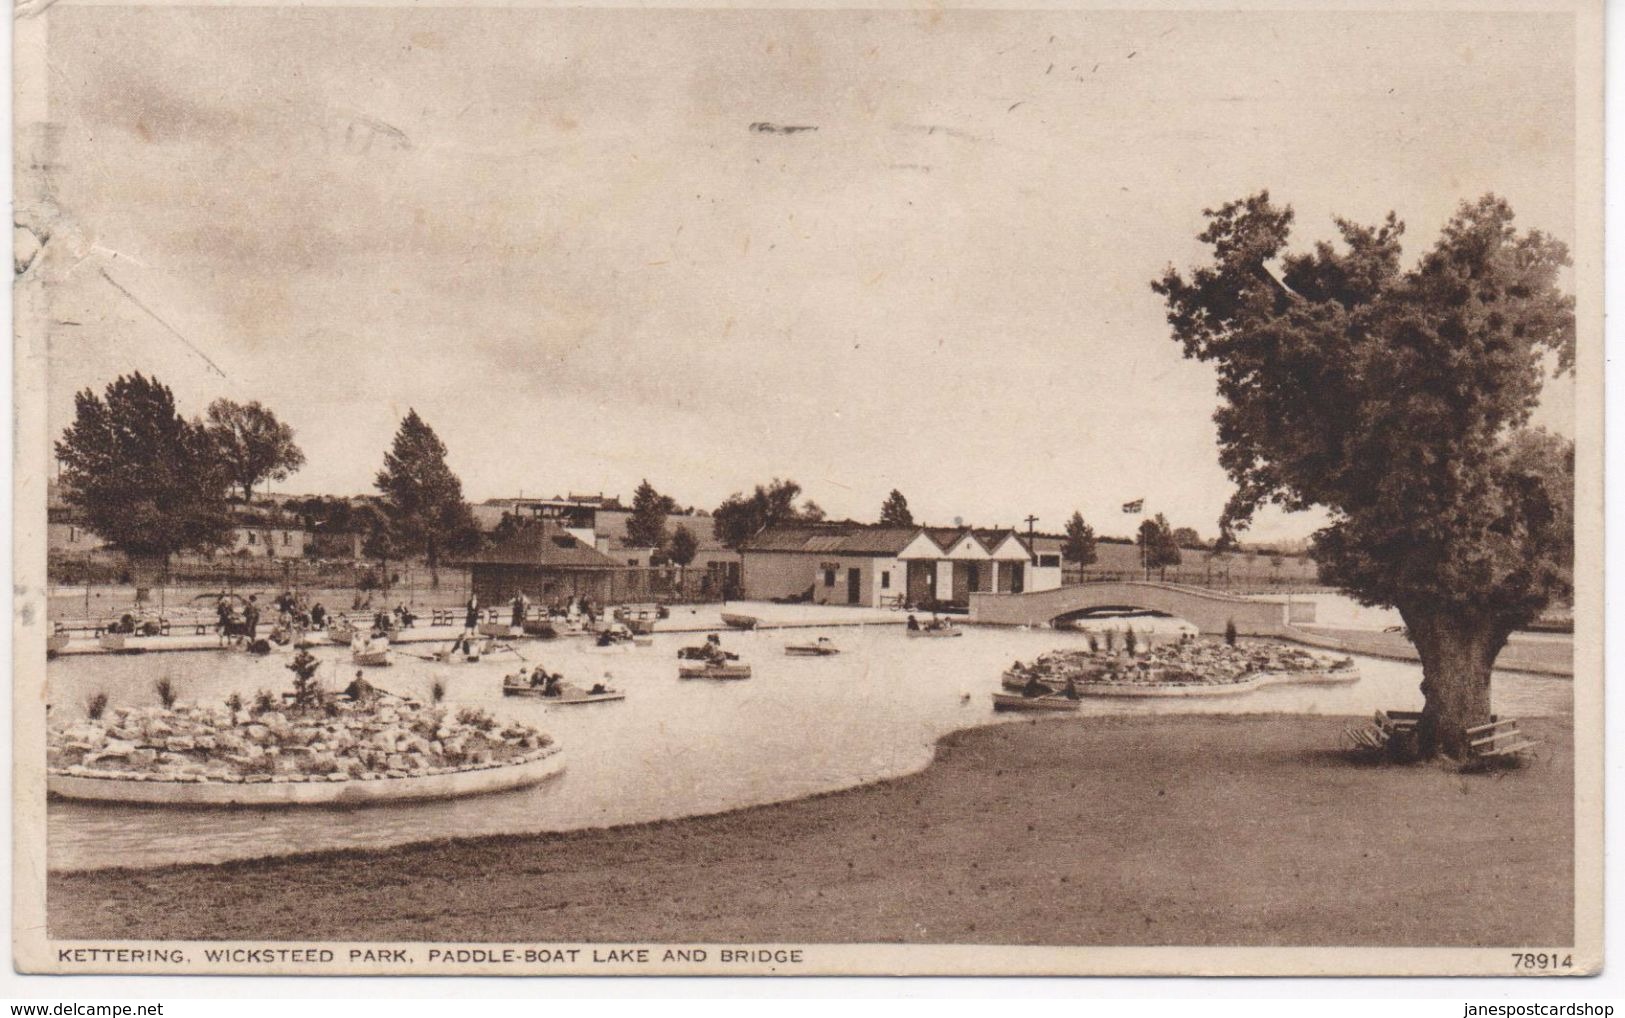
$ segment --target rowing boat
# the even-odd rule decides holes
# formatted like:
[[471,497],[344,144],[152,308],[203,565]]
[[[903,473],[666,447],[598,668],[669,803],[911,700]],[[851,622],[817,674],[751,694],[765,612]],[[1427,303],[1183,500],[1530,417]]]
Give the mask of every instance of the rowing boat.
[[1080,701],[1071,699],[1058,695],[1048,695],[1032,697],[1011,694],[995,693],[993,697],[994,709],[998,711],[1045,711],[1074,712],[1080,709]]
[[924,638],[937,638],[958,637],[963,634],[963,630],[957,627],[949,625],[935,627],[924,627],[917,629],[906,629],[907,637]]
[[751,665],[678,665],[678,678],[751,678]]
[[760,624],[760,620],[753,616],[723,612],[720,617],[724,624],[732,628],[744,630],[755,630]]
[[817,642],[811,643],[786,645],[784,649],[787,656],[831,656],[841,652],[828,638],[820,638]]
[[503,687],[504,696],[525,697],[544,700],[550,704],[573,705],[624,700],[626,695],[623,691],[608,689],[599,693],[593,693],[571,684],[559,683],[557,695],[547,696],[541,687],[531,685],[527,682],[522,683],[505,681]]

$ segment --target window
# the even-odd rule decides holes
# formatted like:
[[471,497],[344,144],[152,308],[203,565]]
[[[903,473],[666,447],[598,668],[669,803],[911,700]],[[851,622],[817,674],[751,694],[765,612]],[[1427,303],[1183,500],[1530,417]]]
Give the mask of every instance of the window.
[[836,582],[836,569],[826,569],[824,572],[824,585],[827,587],[834,587]]
[[1059,568],[1061,564],[1059,555],[1050,554],[1039,556],[1038,566],[1045,568]]
[[891,585],[891,573],[888,571],[883,571],[880,575],[881,585],[880,583],[882,589],[889,589]]
[[68,540],[71,543],[77,543],[79,539],[79,532],[77,526],[70,526]]
[[286,547],[291,545],[292,541],[292,533],[284,530],[283,535],[283,546]]

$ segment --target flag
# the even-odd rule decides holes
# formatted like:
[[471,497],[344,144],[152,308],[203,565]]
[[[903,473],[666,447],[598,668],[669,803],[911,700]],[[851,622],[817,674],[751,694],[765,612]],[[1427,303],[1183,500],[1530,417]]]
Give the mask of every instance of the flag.
[[1142,512],[1145,500],[1142,498],[1122,504],[1122,511],[1127,514],[1136,514]]

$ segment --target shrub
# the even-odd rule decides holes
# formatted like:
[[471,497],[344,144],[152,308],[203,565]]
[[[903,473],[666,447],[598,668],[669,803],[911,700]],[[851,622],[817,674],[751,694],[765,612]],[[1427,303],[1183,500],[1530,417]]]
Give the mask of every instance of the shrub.
[[440,704],[445,698],[446,689],[443,681],[436,679],[431,687],[431,701],[435,704]]
[[1224,639],[1226,644],[1233,647],[1236,643],[1237,637],[1237,630],[1233,619],[1227,621],[1224,632]]
[[1130,655],[1137,653],[1138,647],[1138,637],[1131,625],[1125,628],[1124,638],[1125,644],[1125,648]]
[[178,698],[178,690],[171,678],[167,675],[158,679],[154,684],[154,688],[162,705],[167,709],[173,707]]
[[105,712],[109,702],[109,696],[104,692],[97,692],[88,698],[86,706],[87,716],[92,720],[100,720]]
[[235,719],[237,715],[241,714],[244,708],[244,703],[243,699],[239,693],[234,692],[225,700],[225,706]]
[[277,706],[276,697],[268,690],[261,689],[255,695],[253,706],[250,713],[255,716],[274,711]]
[[496,719],[484,710],[472,707],[465,707],[458,712],[456,719],[458,723],[475,729],[484,733],[488,733],[494,730],[498,723]]

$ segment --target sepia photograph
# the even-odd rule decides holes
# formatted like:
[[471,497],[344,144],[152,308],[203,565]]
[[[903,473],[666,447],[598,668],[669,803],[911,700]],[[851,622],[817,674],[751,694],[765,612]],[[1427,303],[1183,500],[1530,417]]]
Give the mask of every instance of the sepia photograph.
[[1591,975],[1602,966],[1602,4],[1483,7],[910,9],[184,4],[27,0],[15,33],[14,952],[21,972],[315,975]]

